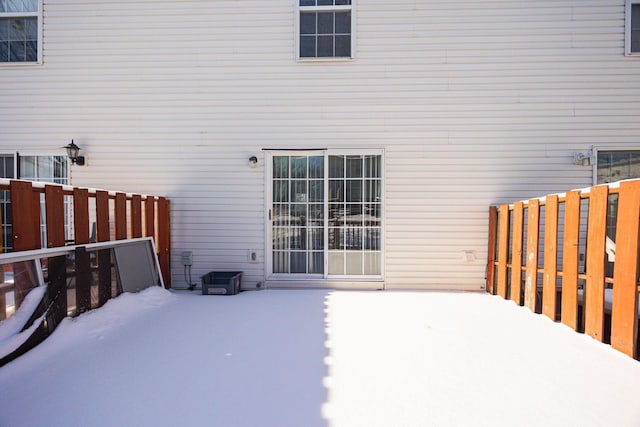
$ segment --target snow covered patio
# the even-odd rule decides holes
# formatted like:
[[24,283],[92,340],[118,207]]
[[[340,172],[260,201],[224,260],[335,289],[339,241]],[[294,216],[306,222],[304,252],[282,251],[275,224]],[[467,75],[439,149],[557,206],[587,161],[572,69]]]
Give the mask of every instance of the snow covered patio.
[[75,318],[67,318],[49,339],[22,357],[0,369],[0,425],[5,426],[423,426],[499,425],[594,426],[601,425],[634,426],[640,425],[640,363],[588,337],[501,298],[482,293],[306,291],[275,291],[246,292],[230,297],[210,296],[152,288],[137,294],[124,294],[100,308]]

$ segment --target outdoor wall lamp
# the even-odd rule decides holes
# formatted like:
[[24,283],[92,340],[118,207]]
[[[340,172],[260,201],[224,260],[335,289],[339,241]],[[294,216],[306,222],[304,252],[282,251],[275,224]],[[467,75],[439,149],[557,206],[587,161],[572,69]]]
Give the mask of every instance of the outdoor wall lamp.
[[258,162],[258,158],[255,156],[251,156],[249,159],[249,165],[251,168],[255,168],[256,167]]
[[584,166],[590,166],[593,157],[593,153],[588,151],[586,152],[575,152],[574,155],[574,164]]
[[79,156],[80,147],[75,144],[73,140],[70,144],[62,148],[66,148],[68,158],[71,160],[72,164],[76,164],[82,167],[85,163],[85,156]]

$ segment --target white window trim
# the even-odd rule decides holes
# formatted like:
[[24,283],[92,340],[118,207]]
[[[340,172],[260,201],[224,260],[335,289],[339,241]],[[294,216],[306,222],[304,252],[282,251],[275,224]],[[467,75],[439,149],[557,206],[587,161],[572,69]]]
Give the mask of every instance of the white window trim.
[[18,168],[18,158],[15,151],[11,151],[3,152],[5,151],[0,151],[0,156],[11,156],[13,159],[13,177],[9,178],[9,177],[3,179],[16,179],[16,175]]
[[[348,62],[354,60],[356,56],[356,33],[355,29],[356,17],[356,0],[351,0],[352,5],[329,6],[299,6],[299,0],[294,0],[295,10],[295,25],[294,38],[295,60],[299,62]],[[301,11],[329,11],[351,11],[351,53],[350,57],[300,57],[300,17]]]
[[43,0],[38,0],[38,12],[26,12],[4,13],[0,13],[0,18],[9,18],[32,17],[37,17],[38,25],[38,33],[37,48],[38,46],[37,59],[35,62],[0,62],[0,68],[11,67],[27,67],[37,65],[41,65],[43,62]]
[[640,51],[636,52],[631,52],[631,19],[632,15],[631,13],[632,5],[640,5],[640,0],[626,0],[625,3],[625,56],[640,56]]
[[67,169],[67,184],[63,185],[71,185],[71,181],[72,179],[71,174],[72,170],[71,166],[71,162],[67,156],[59,151],[49,150],[22,150],[18,151],[0,151],[0,155],[7,156],[12,156],[14,163],[14,177],[9,179],[18,179],[23,180],[25,177],[15,178],[19,168],[18,161],[19,163],[19,157],[47,157],[62,156],[66,157]]
[[[264,250],[266,255],[264,269],[265,278],[267,282],[293,283],[297,281],[301,283],[310,283],[314,282],[333,285],[337,283],[351,284],[366,283],[378,283],[373,288],[380,289],[380,283],[384,283],[386,275],[385,268],[386,223],[385,166],[385,150],[381,148],[343,149],[336,148],[332,149],[304,150],[292,150],[264,149],[266,155],[264,172],[265,194],[264,220],[265,234],[265,243]],[[322,275],[288,274],[273,273],[272,244],[272,236],[271,221],[269,217],[269,212],[272,207],[271,181],[272,177],[272,157],[280,155],[318,155],[322,152],[326,159],[331,155],[377,155],[381,156],[382,167],[381,174],[382,192],[380,242],[381,270],[380,275],[364,275],[358,276],[344,275],[329,275],[326,269]],[[325,200],[327,200],[328,192],[328,186],[325,185]],[[325,241],[327,241],[327,229],[325,225]],[[324,176],[326,181],[328,171],[327,169]],[[325,211],[325,218],[328,216]]]

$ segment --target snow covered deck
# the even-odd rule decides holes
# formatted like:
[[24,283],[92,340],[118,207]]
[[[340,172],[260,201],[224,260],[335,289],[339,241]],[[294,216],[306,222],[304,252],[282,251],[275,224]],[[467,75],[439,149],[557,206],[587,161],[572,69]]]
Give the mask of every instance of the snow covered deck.
[[109,302],[103,307],[72,319],[67,317],[50,338],[27,354],[0,369],[0,425],[15,426],[286,426],[459,426],[463,425],[632,426],[640,425],[640,363],[596,341],[500,297],[476,293],[292,291],[245,292],[233,297],[210,296],[152,288],[137,294],[125,294]]

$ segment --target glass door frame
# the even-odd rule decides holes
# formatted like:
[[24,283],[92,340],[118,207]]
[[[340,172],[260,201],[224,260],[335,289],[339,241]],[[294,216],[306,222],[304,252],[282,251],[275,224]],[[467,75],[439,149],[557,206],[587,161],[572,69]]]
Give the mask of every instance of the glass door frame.
[[[285,149],[264,149],[265,155],[265,264],[265,277],[267,281],[317,281],[384,282],[385,272],[385,194],[384,149],[313,149],[309,150]],[[381,184],[380,223],[380,275],[330,275],[328,266],[329,258],[328,252],[329,230],[329,156],[351,156],[364,156],[371,155],[380,156],[381,161],[380,180]],[[273,158],[279,156],[320,156],[324,156],[324,263],[323,274],[281,273],[273,273],[273,223],[272,219],[273,197]]]

